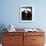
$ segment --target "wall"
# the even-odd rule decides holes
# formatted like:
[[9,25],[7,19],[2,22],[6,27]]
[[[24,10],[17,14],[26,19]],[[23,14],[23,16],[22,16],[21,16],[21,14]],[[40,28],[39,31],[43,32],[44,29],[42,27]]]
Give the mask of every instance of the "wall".
[[[40,28],[44,29],[45,33],[46,31],[46,0],[0,0],[0,32],[3,26],[3,28],[10,24],[12,24],[17,28],[23,28],[21,29],[26,28],[30,28],[28,27],[32,28],[31,27],[33,28],[40,27]],[[19,9],[20,5],[33,5],[34,7],[34,20],[36,21],[29,23],[21,23],[19,20],[19,14],[20,10]],[[41,26],[39,26],[39,25],[40,25]]]
[[[0,3],[1,1],[0,5],[1,3],[1,9],[0,22],[0,26],[2,24],[6,26],[10,24],[12,24],[17,28],[25,28],[34,27],[38,27],[39,25],[46,28],[46,21],[45,23],[46,17],[46,8],[45,3],[46,5],[46,0],[1,0]],[[20,5],[33,5],[34,7],[34,15],[35,21],[30,23],[21,23],[19,20],[19,14],[20,8],[19,10]]]

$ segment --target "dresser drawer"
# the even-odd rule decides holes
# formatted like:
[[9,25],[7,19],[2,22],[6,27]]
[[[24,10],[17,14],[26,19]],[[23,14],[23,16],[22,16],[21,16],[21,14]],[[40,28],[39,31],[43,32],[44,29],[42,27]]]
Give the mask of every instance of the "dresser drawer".
[[23,36],[23,32],[4,32],[3,35],[8,36]]
[[14,43],[19,41],[19,42],[23,41],[23,36],[4,36],[3,39],[3,43],[7,43],[6,44],[10,43]]
[[2,43],[4,44],[1,46],[23,46],[23,43],[18,43],[20,44],[16,43],[18,44],[14,43],[10,44],[11,43],[6,44]]
[[44,46],[44,44],[32,44],[32,46]]
[[1,46],[17,46],[14,44],[4,44]]
[[44,42],[44,36],[32,36],[32,43],[35,44],[43,44]]
[[32,36],[30,35],[35,36],[44,36],[46,34],[43,32],[26,32],[25,31],[24,36]]

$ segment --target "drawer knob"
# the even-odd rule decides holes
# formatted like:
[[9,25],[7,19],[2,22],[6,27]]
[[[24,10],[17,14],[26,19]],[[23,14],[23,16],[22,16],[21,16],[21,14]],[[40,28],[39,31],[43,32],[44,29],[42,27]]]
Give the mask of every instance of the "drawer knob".
[[8,38],[11,40],[13,40],[13,38]]
[[37,39],[33,39],[31,40],[35,40]]

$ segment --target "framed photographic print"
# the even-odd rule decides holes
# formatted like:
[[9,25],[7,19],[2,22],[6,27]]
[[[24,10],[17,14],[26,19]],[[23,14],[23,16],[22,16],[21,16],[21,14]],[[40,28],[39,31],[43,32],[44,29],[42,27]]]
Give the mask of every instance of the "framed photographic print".
[[34,7],[31,5],[21,5],[20,8],[20,22],[33,22],[34,20]]

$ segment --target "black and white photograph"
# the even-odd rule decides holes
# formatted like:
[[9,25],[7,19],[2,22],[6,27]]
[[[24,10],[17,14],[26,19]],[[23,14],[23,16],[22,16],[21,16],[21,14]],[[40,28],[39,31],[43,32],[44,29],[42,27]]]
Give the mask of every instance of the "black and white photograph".
[[33,13],[34,15],[32,6],[21,6],[20,9],[20,21],[23,22],[32,22],[33,20]]

